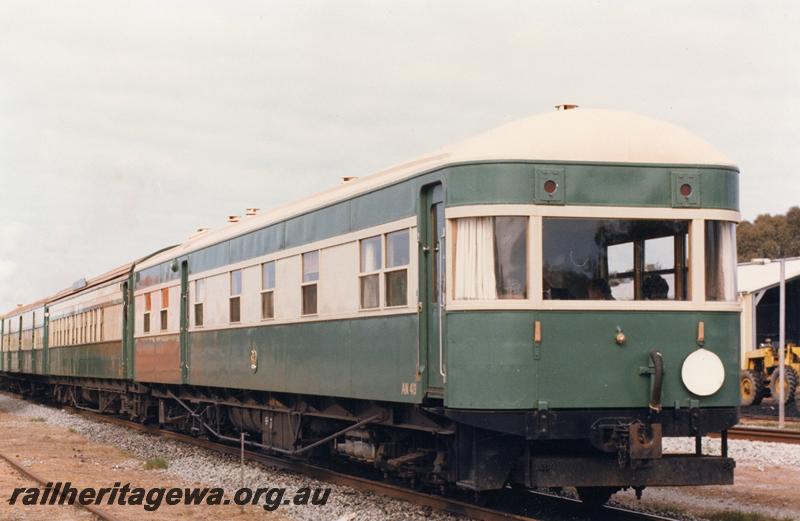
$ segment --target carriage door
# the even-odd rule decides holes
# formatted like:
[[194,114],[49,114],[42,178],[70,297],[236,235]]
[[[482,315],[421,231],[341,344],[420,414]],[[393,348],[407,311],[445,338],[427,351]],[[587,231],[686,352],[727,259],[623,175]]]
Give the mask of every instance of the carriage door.
[[427,347],[426,366],[428,393],[441,396],[446,379],[446,361],[444,353],[444,273],[445,259],[444,236],[445,226],[442,184],[438,183],[424,188],[422,194],[420,235],[422,255],[420,259],[420,270],[423,276],[420,295],[424,316],[423,340]]
[[188,335],[189,313],[188,276],[188,261],[185,260],[181,262],[180,269],[181,282],[180,289],[180,333],[179,337],[181,362],[181,379],[183,384],[189,384],[189,348]]

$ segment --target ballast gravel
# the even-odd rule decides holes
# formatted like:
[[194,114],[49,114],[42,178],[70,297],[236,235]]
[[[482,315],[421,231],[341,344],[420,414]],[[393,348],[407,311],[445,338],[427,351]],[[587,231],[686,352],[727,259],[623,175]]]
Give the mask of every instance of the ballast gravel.
[[[238,458],[127,429],[123,427],[69,413],[61,409],[35,404],[0,393],[0,409],[27,418],[43,419],[49,424],[72,430],[94,442],[111,445],[133,456],[117,467],[125,469],[141,468],[145,459],[162,458],[168,461],[168,469],[155,471],[187,481],[224,489],[228,495],[243,486],[251,488],[285,487],[287,498],[302,487],[332,489],[325,506],[292,505],[279,508],[282,516],[298,520],[366,521],[390,519],[417,521],[448,521],[465,518],[450,515],[387,497],[319,481],[280,469],[245,461],[244,483],[240,478],[240,467]],[[612,502],[624,507],[655,513],[663,513],[687,521],[699,521],[703,519],[686,513],[684,506],[696,510],[749,510],[735,501],[686,495],[680,489],[650,488],[645,493],[645,501],[638,502],[631,491],[617,493]],[[769,467],[800,467],[800,445],[781,444],[780,451],[772,443],[737,440],[729,440],[729,454],[741,466],[745,465],[761,469]],[[690,438],[669,438],[664,440],[664,453],[694,453],[694,440]],[[720,439],[703,438],[703,454],[720,454]],[[768,513],[780,517],[792,513],[778,507]],[[663,507],[671,504],[680,506],[677,513]],[[250,506],[254,511],[261,510],[262,506]],[[20,421],[20,428],[25,428],[25,422]]]
[[[72,430],[94,442],[108,444],[130,454],[133,458],[122,465],[129,468],[141,468],[144,460],[160,457],[168,461],[168,469],[155,471],[190,482],[197,482],[212,487],[222,487],[230,498],[242,485],[253,489],[286,487],[286,497],[291,498],[294,492],[304,487],[331,489],[328,501],[324,506],[283,505],[279,510],[282,516],[295,520],[367,521],[392,519],[414,521],[453,521],[461,518],[390,498],[346,487],[318,481],[301,475],[251,462],[245,462],[244,483],[240,480],[240,467],[238,458],[150,435],[129,430],[123,427],[74,415],[60,409],[35,404],[0,394],[0,409],[28,418],[43,418],[48,424]],[[263,511],[261,506],[251,506],[254,512]],[[21,421],[19,427],[24,428],[27,424]]]

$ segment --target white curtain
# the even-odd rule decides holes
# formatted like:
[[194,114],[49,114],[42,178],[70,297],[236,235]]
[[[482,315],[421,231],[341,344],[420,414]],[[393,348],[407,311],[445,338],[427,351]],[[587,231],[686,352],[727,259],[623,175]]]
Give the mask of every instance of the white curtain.
[[454,299],[470,300],[493,299],[497,298],[495,271],[494,238],[494,223],[492,217],[471,217],[456,219],[456,229],[454,289]]
[[736,300],[736,245],[735,224],[727,222],[721,222],[720,245],[720,260],[719,264],[720,272],[720,281],[722,285],[722,296],[725,301],[732,302]]
[[380,237],[362,241],[362,272],[369,272],[376,271],[381,269],[381,242]]

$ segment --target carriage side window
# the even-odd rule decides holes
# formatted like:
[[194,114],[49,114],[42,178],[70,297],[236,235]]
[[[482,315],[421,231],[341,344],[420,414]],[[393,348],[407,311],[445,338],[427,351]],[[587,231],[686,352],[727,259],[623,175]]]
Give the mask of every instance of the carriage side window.
[[167,330],[168,324],[169,295],[169,288],[161,288],[161,299],[160,322],[160,328],[162,331]]
[[386,234],[386,267],[385,271],[386,307],[397,306],[403,306],[407,305],[407,290],[408,268],[410,256],[409,230],[407,229]]
[[274,318],[274,299],[275,277],[275,260],[261,264],[261,313],[262,319],[270,319]]
[[230,286],[229,309],[229,321],[232,323],[238,323],[241,319],[241,302],[242,280],[242,272],[240,268],[239,270],[230,271]]
[[152,308],[152,294],[149,292],[144,294],[145,306],[145,310],[143,318],[143,333],[150,333],[150,316]]
[[543,222],[543,298],[558,300],[687,300],[689,264],[687,259],[689,221],[678,220],[545,218]]
[[361,309],[372,309],[380,307],[380,272],[382,265],[382,237],[380,235],[360,240],[360,273],[359,277],[360,285],[360,305]]
[[205,289],[205,279],[197,279],[194,283],[194,325],[197,327],[202,327],[204,319],[203,311],[204,313]]
[[705,283],[706,301],[723,301],[732,302],[736,300],[736,236],[735,223],[719,221],[705,221]]
[[319,250],[308,252],[302,255],[302,271],[303,275],[301,291],[302,293],[302,315],[312,315],[317,313],[317,299],[318,293],[317,283],[319,279]]
[[454,229],[455,260],[454,279],[454,298],[461,300],[506,299],[527,299],[527,239],[528,217],[498,216],[496,217],[472,217],[456,219]]

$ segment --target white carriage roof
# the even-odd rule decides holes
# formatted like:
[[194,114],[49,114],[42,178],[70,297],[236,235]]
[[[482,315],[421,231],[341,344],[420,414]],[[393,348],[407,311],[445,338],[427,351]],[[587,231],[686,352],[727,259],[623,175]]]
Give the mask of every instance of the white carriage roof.
[[[765,264],[758,262],[751,262],[739,264],[737,271],[737,279],[738,291],[741,293],[750,293],[778,286],[780,281],[780,264],[777,259]],[[785,261],[785,278],[787,281],[794,278],[800,277],[800,258],[792,258]]]
[[418,174],[451,164],[487,161],[534,161],[649,164],[735,166],[727,157],[706,142],[685,129],[660,121],[628,112],[577,108],[538,115],[510,123],[416,159],[340,185],[309,197],[207,232],[193,236],[175,248],[153,257],[137,267],[145,268],[265,226],[414,176]]

